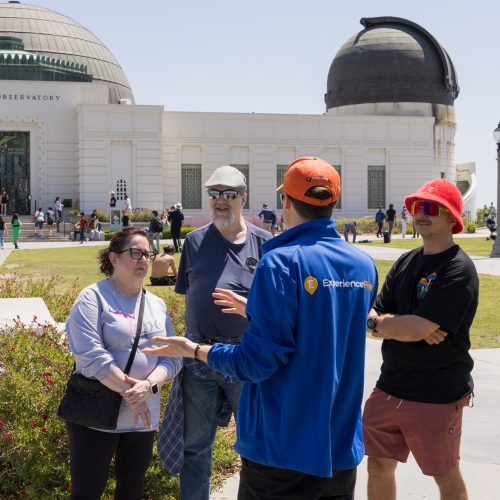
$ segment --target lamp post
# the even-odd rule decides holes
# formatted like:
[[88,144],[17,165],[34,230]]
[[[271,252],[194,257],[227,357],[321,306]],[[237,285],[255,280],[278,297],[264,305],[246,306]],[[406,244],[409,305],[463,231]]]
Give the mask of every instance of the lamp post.
[[[497,127],[493,132],[494,139],[497,144],[497,202],[496,207],[497,213],[496,222],[498,226],[498,211],[500,207],[500,122]],[[500,258],[500,238],[495,238],[494,242],[490,256],[493,257]]]

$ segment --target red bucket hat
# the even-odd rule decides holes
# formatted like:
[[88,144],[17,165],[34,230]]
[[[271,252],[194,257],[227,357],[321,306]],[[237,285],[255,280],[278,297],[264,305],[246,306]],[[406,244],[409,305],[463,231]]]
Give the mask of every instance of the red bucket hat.
[[453,228],[453,235],[464,231],[464,226],[461,215],[463,206],[462,195],[456,185],[445,179],[436,179],[427,182],[415,193],[405,197],[405,205],[409,212],[414,201],[422,200],[434,202],[449,210],[457,222]]
[[[287,168],[284,175],[283,184],[277,188],[277,192],[282,190],[288,195],[298,200],[310,205],[321,206],[326,206],[338,200],[340,195],[340,178],[338,173],[334,167],[324,160],[314,157],[302,157],[293,161]],[[318,186],[328,188],[332,194],[329,198],[325,200],[307,196],[306,193],[310,188]]]

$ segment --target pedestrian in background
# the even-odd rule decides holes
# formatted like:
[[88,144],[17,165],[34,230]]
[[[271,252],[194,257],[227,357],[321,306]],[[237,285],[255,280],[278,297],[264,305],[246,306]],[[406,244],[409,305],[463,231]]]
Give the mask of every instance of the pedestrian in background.
[[11,225],[11,236],[15,249],[19,248],[17,242],[21,233],[22,223],[22,222],[19,218],[19,214],[14,214],[12,218]]
[[54,205],[55,212],[56,226],[56,231],[60,233],[60,223],[62,222],[63,218],[63,205],[60,200],[59,196],[55,198]]
[[2,216],[0,214],[0,249],[4,250],[4,246],[5,228],[5,222]]
[[175,250],[177,252],[182,251],[181,231],[184,221],[184,215],[182,212],[182,207],[181,203],[177,203],[174,207],[174,210],[171,210],[168,215],[168,222],[170,223],[171,233]]
[[405,238],[409,216],[405,206],[404,205],[401,211],[401,215],[402,233],[402,237]]
[[85,217],[84,212],[80,212],[79,226],[80,234],[80,244],[83,244],[86,239],[86,234],[89,224],[87,218]]
[[353,242],[354,244],[356,240],[357,230],[357,221],[349,221],[345,223],[344,228],[344,235],[345,241],[349,242],[349,232],[352,233],[353,237]]
[[8,215],[7,214],[7,207],[9,199],[9,195],[7,193],[5,188],[1,188],[0,191],[0,214],[4,216]]
[[375,215],[375,221],[377,224],[377,232],[376,234],[377,238],[383,236],[383,226],[386,216],[384,212],[383,211],[383,207],[379,205],[379,208]]
[[392,237],[393,228],[395,223],[396,223],[396,212],[393,204],[389,204],[389,208],[386,212],[386,218],[388,225],[389,238],[390,237]]

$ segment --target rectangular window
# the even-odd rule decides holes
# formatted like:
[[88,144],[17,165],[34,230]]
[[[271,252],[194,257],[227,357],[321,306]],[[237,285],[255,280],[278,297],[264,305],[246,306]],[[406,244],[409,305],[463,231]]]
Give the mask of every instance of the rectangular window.
[[386,188],[385,169],[385,165],[379,165],[375,166],[368,166],[368,209],[375,209],[380,206],[385,207],[385,192]]
[[181,170],[182,174],[181,193],[183,209],[202,209],[201,194],[201,164],[182,164]]
[[245,204],[244,209],[249,209],[250,197],[249,189],[250,189],[249,169],[249,165],[239,164],[232,164],[233,167],[237,169],[244,175],[246,179],[247,189],[247,200]]
[[[289,165],[277,165],[276,168],[276,188],[278,188],[283,182],[283,180],[284,174],[288,166]],[[275,193],[277,194],[276,203],[277,209],[281,209],[283,208],[280,197],[280,193]]]

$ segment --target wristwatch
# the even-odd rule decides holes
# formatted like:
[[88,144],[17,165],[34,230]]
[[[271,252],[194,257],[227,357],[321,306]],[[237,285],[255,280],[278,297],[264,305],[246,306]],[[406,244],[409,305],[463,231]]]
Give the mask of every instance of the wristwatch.
[[373,332],[377,332],[376,327],[377,329],[377,320],[378,316],[376,315],[372,315],[374,316],[369,317],[367,321],[367,329]]
[[150,380],[146,380],[148,381],[150,385],[150,389],[152,394],[157,394],[159,389],[157,384],[155,383],[153,384]]

